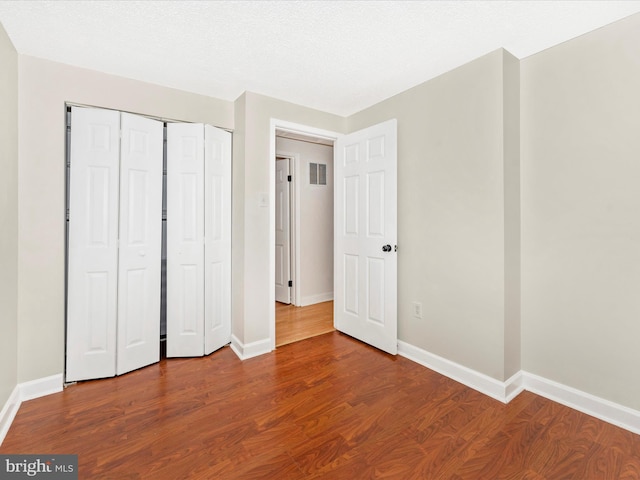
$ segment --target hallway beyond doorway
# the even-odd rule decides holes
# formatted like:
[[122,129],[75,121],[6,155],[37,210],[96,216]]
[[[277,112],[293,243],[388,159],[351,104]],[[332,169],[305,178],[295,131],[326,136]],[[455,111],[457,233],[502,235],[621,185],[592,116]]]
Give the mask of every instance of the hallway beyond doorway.
[[298,307],[276,302],[276,347],[291,343],[333,331],[333,301],[328,301],[304,307]]

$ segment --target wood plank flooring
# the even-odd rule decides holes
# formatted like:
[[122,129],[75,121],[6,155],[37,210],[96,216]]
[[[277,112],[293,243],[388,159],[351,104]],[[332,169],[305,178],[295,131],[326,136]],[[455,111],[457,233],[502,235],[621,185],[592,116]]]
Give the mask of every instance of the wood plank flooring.
[[391,479],[464,479],[595,480],[640,478],[640,437],[626,431],[525,391],[507,406],[408,360],[382,353],[340,333],[334,332],[280,347],[274,352],[241,362],[228,347],[204,358],[167,360],[117,378],[80,383],[62,392],[23,403],[1,448],[0,453],[78,453],[80,479]]
[[276,302],[276,347],[315,336],[333,331],[333,301],[328,301],[304,307],[298,307]]

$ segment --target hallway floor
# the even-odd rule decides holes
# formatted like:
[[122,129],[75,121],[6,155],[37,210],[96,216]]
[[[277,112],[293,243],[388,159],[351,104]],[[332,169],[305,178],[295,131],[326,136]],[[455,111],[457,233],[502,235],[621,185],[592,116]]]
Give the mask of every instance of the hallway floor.
[[280,346],[333,331],[333,301],[328,301],[304,307],[297,307],[276,302],[276,347]]

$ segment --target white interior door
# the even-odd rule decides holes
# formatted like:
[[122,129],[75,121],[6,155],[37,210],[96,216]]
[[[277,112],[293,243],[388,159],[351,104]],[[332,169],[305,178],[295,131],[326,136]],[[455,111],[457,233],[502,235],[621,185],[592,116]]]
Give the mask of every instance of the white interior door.
[[285,304],[291,304],[291,288],[288,283],[291,278],[290,269],[291,248],[290,235],[290,183],[288,178],[290,174],[289,159],[276,160],[276,179],[275,192],[276,196],[275,219],[275,300]]
[[336,329],[389,353],[397,354],[397,256],[396,252],[397,236],[397,123],[395,119],[342,137],[336,141],[334,153],[335,162],[334,277],[334,322]]
[[231,170],[231,133],[205,124],[205,162],[204,166],[205,180],[204,194],[205,198],[204,211],[205,239],[204,320],[204,355],[209,354],[230,342],[231,332]]
[[117,364],[118,375],[159,361],[161,286],[162,204],[163,122],[122,112],[121,121],[119,261],[118,268]]
[[71,134],[70,151],[71,171],[69,185],[70,202],[69,206],[66,373],[66,381],[73,381],[114,376],[116,371],[117,268],[118,264],[118,193],[120,113],[115,111],[73,107],[71,113],[73,130]]
[[167,296],[167,357],[203,356],[204,352],[204,247],[204,124],[193,124],[171,123],[167,125]]

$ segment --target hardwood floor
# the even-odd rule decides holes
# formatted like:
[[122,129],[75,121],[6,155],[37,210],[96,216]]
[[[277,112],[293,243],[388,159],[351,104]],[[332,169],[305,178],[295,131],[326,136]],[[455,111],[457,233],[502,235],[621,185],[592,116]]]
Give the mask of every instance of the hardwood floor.
[[297,307],[276,302],[276,347],[315,336],[333,331],[333,301],[328,301],[304,307]]
[[79,455],[79,479],[375,479],[551,479],[640,479],[640,437],[619,428],[524,391],[507,406],[401,357],[387,355],[337,332],[286,345],[269,354],[241,362],[228,347],[204,358],[173,359],[112,379],[84,382],[62,392],[23,403],[1,448],[0,453],[75,453]]

